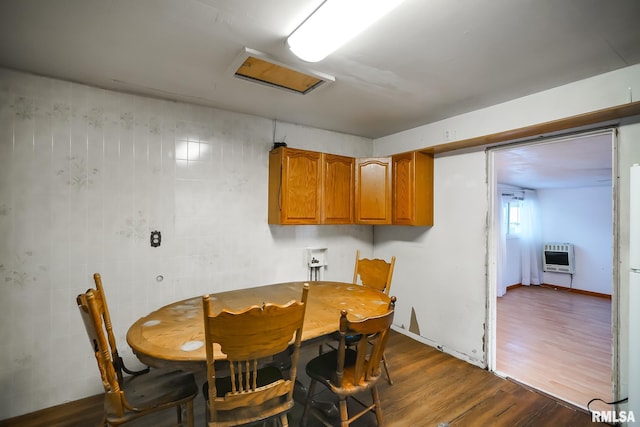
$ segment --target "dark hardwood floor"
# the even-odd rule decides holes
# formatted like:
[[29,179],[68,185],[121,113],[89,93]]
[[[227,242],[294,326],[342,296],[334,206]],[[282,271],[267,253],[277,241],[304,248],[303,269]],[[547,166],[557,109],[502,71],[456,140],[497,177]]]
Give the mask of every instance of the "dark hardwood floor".
[[[378,383],[387,426],[403,427],[412,426],[436,426],[442,422],[448,422],[452,426],[595,426],[604,424],[592,423],[590,414],[511,381],[503,379],[487,371],[455,358],[394,331],[389,341],[386,353],[395,385],[390,386],[384,378]],[[0,421],[0,427],[16,426],[25,427],[84,427],[97,426],[101,418],[102,408],[102,395],[89,398],[8,420]],[[128,424],[132,427],[138,426],[161,427],[172,425],[175,420],[175,412],[170,411]],[[196,426],[205,426],[204,403],[200,394],[195,400]],[[316,355],[318,349],[316,344],[302,347],[301,363]],[[302,406],[297,404],[289,417],[291,426],[299,426]],[[355,423],[353,427],[366,427],[376,425],[372,413]],[[307,379],[301,365],[299,379],[307,385]],[[316,399],[332,399],[326,391]],[[312,420],[308,426],[315,427],[321,424]]]

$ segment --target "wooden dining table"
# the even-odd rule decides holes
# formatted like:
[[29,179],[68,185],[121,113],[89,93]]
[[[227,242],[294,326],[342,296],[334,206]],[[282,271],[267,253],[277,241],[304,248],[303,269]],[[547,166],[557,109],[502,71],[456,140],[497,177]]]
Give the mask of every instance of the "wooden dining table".
[[[346,309],[349,317],[355,319],[373,316],[385,313],[388,309],[390,298],[382,292],[356,284],[327,281],[318,281],[304,282],[300,281],[274,284],[210,294],[214,313],[218,313],[223,309],[234,311],[265,303],[285,304],[292,300],[300,300],[304,283],[309,283],[310,287],[302,335],[303,342],[313,340],[338,331],[341,310]],[[150,366],[159,367],[174,366],[186,369],[197,369],[206,363],[206,355],[204,343],[204,326],[202,302],[202,295],[164,306],[137,320],[128,330],[127,341],[139,360]],[[225,356],[218,348],[214,348],[215,357],[222,360]]]

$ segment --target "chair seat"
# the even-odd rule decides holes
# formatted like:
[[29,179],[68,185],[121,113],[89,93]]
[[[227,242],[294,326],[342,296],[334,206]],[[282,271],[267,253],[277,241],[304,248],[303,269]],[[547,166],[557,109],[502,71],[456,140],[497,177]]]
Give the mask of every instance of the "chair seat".
[[193,374],[186,372],[178,371],[168,372],[160,370],[151,370],[148,374],[125,377],[123,388],[128,404],[132,406],[134,410],[125,412],[123,416],[119,416],[109,409],[109,397],[105,395],[105,409],[107,413],[107,421],[119,424],[141,416],[141,411],[158,410],[176,406],[176,402],[186,402],[193,399],[198,393],[197,385]]
[[257,406],[250,406],[238,408],[230,411],[220,411],[217,413],[216,426],[222,426],[229,427],[242,426],[259,422],[271,417],[280,416],[289,412],[294,406],[294,401],[280,398],[265,403]]
[[337,381],[336,375],[337,367],[337,349],[323,354],[309,361],[306,366],[306,372],[309,377],[322,383],[329,388],[335,393],[341,395],[351,395],[359,392],[364,389],[368,388],[371,382],[376,380],[379,376],[379,374],[367,381],[362,381],[358,384],[354,384],[353,379],[353,370],[356,363],[357,351],[346,347],[345,352],[345,358],[342,387],[340,388],[336,387]]
[[139,417],[184,403],[190,403],[199,392],[193,374],[180,371],[169,372],[158,370],[151,370],[148,374],[125,377],[122,388],[127,402],[133,409],[125,409],[123,414],[119,415],[117,409],[110,407],[109,393],[105,393],[105,409],[106,419],[109,424],[118,425],[128,422]]
[[125,377],[123,389],[126,395],[127,401],[133,406],[137,408],[144,408],[153,407],[167,403],[172,403],[176,401],[197,395],[198,390],[193,374],[181,371],[174,371],[170,372],[159,370],[151,370],[149,373],[135,376]]
[[[264,419],[289,412],[293,407],[295,402],[292,400],[287,400],[283,395],[272,399],[259,405],[241,407],[226,411],[222,410],[217,412],[216,426],[235,426],[260,421]],[[284,378],[281,370],[274,366],[267,366],[257,370],[257,387],[262,387]],[[218,398],[222,398],[228,393],[232,391],[232,384],[230,375],[225,377],[216,377],[216,394]],[[209,393],[208,382],[205,382],[202,389],[205,401],[209,403]],[[250,375],[250,383],[253,379],[253,375]]]
[[[346,335],[345,336],[345,341],[347,346],[351,346],[357,344],[360,340],[362,336],[361,334],[348,334]],[[335,332],[331,334],[331,336],[332,340],[339,341],[340,339],[340,334],[339,332]]]
[[[90,289],[75,298],[98,366],[105,394],[103,425],[116,426],[153,413],[170,408],[175,408],[178,423],[183,427],[182,414],[183,408],[187,416],[186,425],[190,427],[194,426],[193,407],[193,400],[199,392],[193,374],[180,371],[145,370],[134,372],[125,368],[117,351],[115,337],[112,332],[111,323],[103,290],[100,275],[96,273],[94,277],[97,289]],[[129,377],[123,376],[122,371],[135,373]]]

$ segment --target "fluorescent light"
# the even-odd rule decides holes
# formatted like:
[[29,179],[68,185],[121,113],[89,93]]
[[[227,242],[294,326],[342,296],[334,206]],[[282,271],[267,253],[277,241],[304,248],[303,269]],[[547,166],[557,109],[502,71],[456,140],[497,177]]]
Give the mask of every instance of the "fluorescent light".
[[287,41],[290,50],[302,60],[310,62],[318,62],[353,38],[394,8],[404,0],[327,0],[290,35]]

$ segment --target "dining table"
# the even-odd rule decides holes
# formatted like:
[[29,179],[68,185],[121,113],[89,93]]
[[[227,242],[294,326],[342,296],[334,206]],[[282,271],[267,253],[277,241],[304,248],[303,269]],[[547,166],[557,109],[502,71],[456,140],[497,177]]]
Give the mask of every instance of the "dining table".
[[[285,304],[292,300],[300,300],[304,284],[309,282],[309,291],[302,333],[302,341],[307,342],[320,338],[339,330],[339,322],[341,310],[345,309],[351,319],[356,319],[379,315],[387,312],[390,301],[389,296],[375,289],[356,284],[330,281],[300,281],[273,284],[214,293],[210,293],[213,315],[225,309],[231,311],[239,311],[254,305],[260,306],[265,303]],[[197,296],[164,306],[137,320],[127,331],[127,342],[140,361],[150,366],[161,368],[167,366],[191,370],[202,369],[206,361],[202,296]],[[213,347],[216,360],[225,358],[219,347]]]

